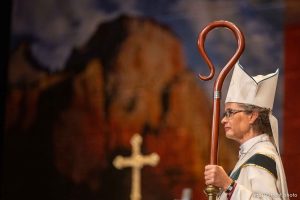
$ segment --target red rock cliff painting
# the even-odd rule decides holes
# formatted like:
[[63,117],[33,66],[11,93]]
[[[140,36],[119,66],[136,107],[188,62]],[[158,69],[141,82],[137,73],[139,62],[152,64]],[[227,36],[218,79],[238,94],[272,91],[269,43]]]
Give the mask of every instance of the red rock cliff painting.
[[[84,46],[74,50],[66,65],[66,69],[60,72],[50,73],[39,68],[25,41],[13,52],[10,60],[4,149],[4,199],[15,199],[20,198],[41,199],[124,200],[129,199],[131,182],[131,169],[118,170],[111,164],[116,155],[127,156],[131,154],[130,137],[138,132],[143,136],[142,153],[147,154],[154,152],[160,155],[160,163],[155,167],[144,167],[142,171],[142,200],[160,200],[180,198],[183,188],[191,188],[193,192],[193,199],[202,199],[204,186],[203,169],[208,160],[211,116],[211,103],[201,88],[196,74],[188,70],[184,56],[180,39],[167,27],[151,19],[121,16],[115,20],[99,25],[98,29]],[[221,155],[234,154],[236,148],[221,136]],[[220,161],[228,170],[235,161],[233,156],[222,156]]]

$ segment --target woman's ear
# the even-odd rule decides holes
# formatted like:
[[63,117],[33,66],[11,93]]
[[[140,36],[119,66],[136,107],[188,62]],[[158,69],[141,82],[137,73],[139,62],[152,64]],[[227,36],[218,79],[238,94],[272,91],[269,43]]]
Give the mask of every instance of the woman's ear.
[[255,111],[254,110],[251,114],[250,116],[249,114],[250,118],[250,122],[249,120],[250,124],[253,124],[258,117],[259,115],[259,113]]

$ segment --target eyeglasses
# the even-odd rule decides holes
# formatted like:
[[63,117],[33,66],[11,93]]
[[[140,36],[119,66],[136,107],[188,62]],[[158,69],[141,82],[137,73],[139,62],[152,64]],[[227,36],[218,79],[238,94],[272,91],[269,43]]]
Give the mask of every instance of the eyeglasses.
[[233,116],[233,115],[238,113],[241,112],[250,112],[246,110],[239,110],[227,109],[223,114],[223,119],[224,117],[229,118]]

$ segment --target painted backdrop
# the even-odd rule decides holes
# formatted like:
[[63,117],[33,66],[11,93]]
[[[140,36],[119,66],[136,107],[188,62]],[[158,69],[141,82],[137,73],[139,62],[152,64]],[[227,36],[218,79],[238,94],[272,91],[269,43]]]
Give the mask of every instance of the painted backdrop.
[[[282,27],[283,21],[282,16],[283,4],[280,0],[268,1],[238,1],[160,0],[156,1],[144,0],[139,1],[103,0],[75,0],[69,1],[47,0],[43,1],[31,0],[26,1],[14,0],[12,13],[11,50],[8,71],[3,166],[4,199],[73,199],[84,200],[109,199],[121,200],[129,199],[132,181],[130,168],[119,170],[113,166],[113,160],[117,155],[130,156],[132,151],[130,140],[134,133],[138,133],[142,136],[141,153],[147,155],[155,152],[161,157],[157,166],[144,166],[141,173],[142,200],[181,199],[183,191],[190,191],[194,199],[203,199],[204,182],[203,177],[203,170],[208,161],[211,114],[212,89],[213,81],[203,82],[197,79],[197,73],[208,74],[208,69],[198,52],[196,43],[199,32],[210,22],[221,19],[231,21],[241,28],[246,37],[246,49],[240,60],[246,71],[253,75],[270,73],[280,68],[280,76],[274,110],[282,128],[283,60],[282,49],[283,43]],[[208,53],[219,71],[235,51],[236,45],[233,34],[227,30],[219,29],[208,34],[206,45]],[[229,172],[237,159],[237,145],[225,139],[221,130],[219,163]],[[223,92],[225,97],[229,76],[225,82]]]

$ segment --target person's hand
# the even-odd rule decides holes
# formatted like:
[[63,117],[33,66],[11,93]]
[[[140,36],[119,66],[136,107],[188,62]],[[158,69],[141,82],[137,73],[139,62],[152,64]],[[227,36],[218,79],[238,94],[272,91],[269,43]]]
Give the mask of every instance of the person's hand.
[[222,167],[217,165],[206,165],[205,168],[204,174],[205,180],[205,184],[208,185],[213,185],[217,187],[221,188],[224,190],[231,184],[232,180],[226,173]]

